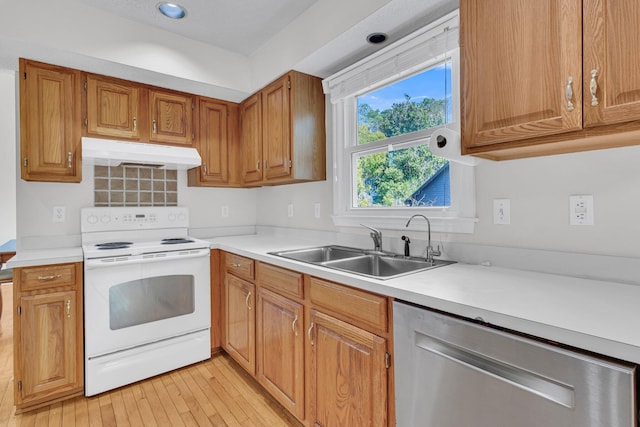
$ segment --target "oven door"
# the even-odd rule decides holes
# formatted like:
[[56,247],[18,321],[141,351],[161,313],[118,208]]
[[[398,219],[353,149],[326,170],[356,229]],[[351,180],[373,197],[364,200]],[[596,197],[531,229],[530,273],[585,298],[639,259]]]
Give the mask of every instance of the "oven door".
[[205,329],[210,328],[210,249],[192,250],[134,256],[106,258],[85,261],[84,295],[85,301],[85,357],[91,358]]

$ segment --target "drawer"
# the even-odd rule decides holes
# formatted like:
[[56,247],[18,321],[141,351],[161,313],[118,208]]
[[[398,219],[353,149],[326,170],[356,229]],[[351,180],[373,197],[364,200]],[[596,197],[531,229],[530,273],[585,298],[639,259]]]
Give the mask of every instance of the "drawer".
[[303,274],[289,270],[268,264],[262,263],[258,263],[257,270],[257,279],[260,285],[284,296],[291,296],[299,298],[304,298],[303,285]]
[[239,277],[249,280],[253,281],[255,278],[255,263],[253,259],[248,258],[244,257],[234,254],[230,253],[225,253],[225,269],[230,272]]
[[310,277],[310,297],[312,304],[343,320],[360,326],[373,332],[388,332],[388,301],[386,297],[381,296],[317,278]]
[[65,264],[51,265],[32,267],[27,267],[16,269],[19,270],[20,283],[20,287],[19,291],[22,292],[53,287],[68,286],[75,286],[78,281],[75,262],[70,264]]

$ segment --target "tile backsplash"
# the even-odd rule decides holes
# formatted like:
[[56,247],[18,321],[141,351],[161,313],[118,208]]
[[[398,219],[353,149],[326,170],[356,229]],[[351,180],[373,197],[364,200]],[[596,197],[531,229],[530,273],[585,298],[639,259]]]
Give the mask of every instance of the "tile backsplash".
[[115,167],[103,166],[94,166],[94,207],[142,206],[177,206],[177,171],[143,166],[119,166]]

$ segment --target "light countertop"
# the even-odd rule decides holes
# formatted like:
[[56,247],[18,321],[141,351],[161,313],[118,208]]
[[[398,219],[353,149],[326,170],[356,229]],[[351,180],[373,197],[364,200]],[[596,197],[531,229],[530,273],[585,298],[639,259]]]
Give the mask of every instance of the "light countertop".
[[30,267],[28,266],[58,264],[76,262],[82,262],[83,258],[82,247],[64,247],[62,248],[21,250],[7,262],[7,267],[11,268]]
[[336,243],[294,236],[259,235],[223,237],[208,239],[213,247],[319,277],[424,306],[471,318],[479,318],[488,323],[635,363],[640,363],[640,286],[511,269],[458,263],[387,280],[379,280],[270,255],[270,252]]

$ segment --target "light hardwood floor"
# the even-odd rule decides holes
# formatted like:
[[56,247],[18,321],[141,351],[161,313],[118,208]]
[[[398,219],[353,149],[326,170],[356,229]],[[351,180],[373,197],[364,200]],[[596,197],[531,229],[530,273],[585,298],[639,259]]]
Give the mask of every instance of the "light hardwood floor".
[[212,359],[131,385],[127,386],[89,398],[79,397],[16,416],[13,404],[12,293],[12,285],[2,285],[1,289],[4,305],[0,327],[0,427],[11,426],[59,426],[63,427],[126,426],[234,426],[297,427],[301,426],[281,406],[265,395],[255,381],[245,373],[227,355],[216,355]]

